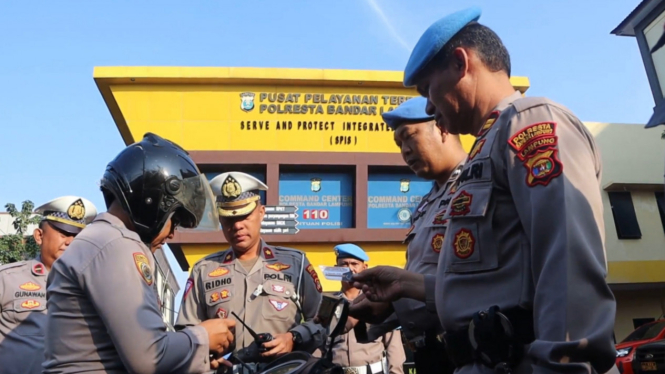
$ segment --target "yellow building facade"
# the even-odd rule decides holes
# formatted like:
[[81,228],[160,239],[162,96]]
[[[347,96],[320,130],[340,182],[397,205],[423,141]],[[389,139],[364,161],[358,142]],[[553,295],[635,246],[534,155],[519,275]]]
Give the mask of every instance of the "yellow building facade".
[[[172,140],[188,150],[202,171],[210,177],[226,171],[245,171],[263,180],[270,188],[263,198],[265,205],[298,205],[299,232],[294,235],[267,234],[263,238],[270,244],[294,247],[305,251],[315,268],[335,263],[332,247],[341,242],[353,242],[363,247],[370,255],[370,265],[405,265],[405,246],[401,243],[408,228],[405,218],[432,184],[412,175],[402,160],[390,129],[382,122],[381,113],[392,109],[417,93],[402,86],[402,72],[304,69],[133,67],[97,67],[94,72],[94,78],[125,143],[130,144],[141,139],[144,133],[153,132]],[[588,123],[603,154],[603,187],[609,278],[618,300],[616,337],[620,340],[631,331],[634,318],[658,317],[665,308],[661,284],[664,280],[665,238],[657,191],[662,191],[662,145],[658,131],[644,130],[641,126]],[[179,232],[169,245],[184,271],[204,256],[228,248],[222,233]],[[633,206],[641,234],[629,233],[630,239],[619,238],[615,219],[610,199]],[[527,77],[512,77],[513,86],[524,94],[530,86]],[[340,284],[320,278],[325,291],[336,291]],[[465,135],[463,145],[468,152],[474,139]]]

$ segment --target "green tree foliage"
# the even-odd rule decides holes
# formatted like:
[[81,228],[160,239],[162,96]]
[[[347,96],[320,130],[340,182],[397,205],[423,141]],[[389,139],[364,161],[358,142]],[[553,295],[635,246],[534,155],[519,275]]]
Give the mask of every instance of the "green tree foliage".
[[40,223],[41,217],[33,214],[34,205],[30,200],[26,200],[22,204],[19,211],[14,204],[8,202],[5,206],[6,211],[14,218],[13,226],[17,233],[6,235],[0,237],[0,264],[4,264],[34,258],[39,252],[39,247],[32,236],[27,230],[29,225]]

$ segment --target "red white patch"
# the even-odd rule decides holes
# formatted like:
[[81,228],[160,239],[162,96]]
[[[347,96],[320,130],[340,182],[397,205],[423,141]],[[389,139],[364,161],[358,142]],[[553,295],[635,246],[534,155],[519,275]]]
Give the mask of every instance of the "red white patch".
[[183,301],[186,299],[189,293],[193,287],[194,281],[192,278],[188,278],[187,282],[186,283],[184,292],[183,297]]
[[273,299],[269,299],[270,304],[278,311],[282,311],[283,310],[288,306],[288,302],[286,301],[277,300]]
[[33,265],[32,270],[33,274],[38,275],[45,275],[45,269],[43,264],[39,263]]
[[216,316],[217,314],[218,318],[224,319],[228,317],[228,313],[225,309],[221,308],[217,308],[219,309],[216,312]]
[[277,285],[273,284],[272,286],[272,290],[275,292],[280,293],[284,293],[285,291],[285,287],[281,285]]

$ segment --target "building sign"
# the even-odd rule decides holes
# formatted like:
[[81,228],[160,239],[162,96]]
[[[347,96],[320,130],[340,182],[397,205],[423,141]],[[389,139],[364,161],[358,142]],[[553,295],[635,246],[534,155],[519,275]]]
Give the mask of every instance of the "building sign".
[[393,132],[383,121],[381,113],[392,110],[408,99],[417,95],[416,90],[404,88],[302,86],[228,85],[181,85],[156,91],[154,86],[135,85],[129,90],[114,90],[114,96],[122,109],[122,113],[134,138],[139,140],[145,132],[158,130],[160,135],[172,140],[188,150],[351,152],[369,152],[394,153],[399,152],[393,141]]
[[279,185],[279,206],[294,206],[298,208],[298,226],[299,230],[308,229],[326,229],[349,228],[353,227],[353,177],[347,174],[337,173],[281,173]]
[[[237,171],[246,173],[256,178],[264,183],[266,183],[266,178],[265,173],[259,172],[248,172],[240,170],[237,170]],[[211,180],[218,175],[222,174],[222,172],[211,172],[207,173],[204,173],[209,182]],[[260,191],[260,195],[261,201],[265,206],[266,203],[266,192],[264,191]]]
[[412,214],[423,197],[431,190],[433,182],[419,178],[412,174],[370,174],[368,178],[367,225],[368,228],[407,228],[411,225],[410,220]]
[[644,30],[644,35],[648,46],[659,83],[661,91],[665,98],[665,47],[663,46],[665,42],[665,11],[653,20]]
[[295,206],[265,206],[265,213],[264,218],[261,224],[261,234],[295,234],[299,232],[298,223],[298,208]]

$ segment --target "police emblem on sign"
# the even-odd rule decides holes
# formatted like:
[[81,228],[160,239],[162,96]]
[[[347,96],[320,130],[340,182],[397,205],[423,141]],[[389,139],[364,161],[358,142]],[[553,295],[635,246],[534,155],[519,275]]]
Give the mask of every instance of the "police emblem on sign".
[[255,94],[250,92],[245,92],[240,94],[241,100],[241,109],[244,111],[250,111],[254,109],[254,100]]
[[398,212],[397,217],[398,215],[398,219],[402,222],[409,222],[411,218],[411,213],[409,209],[407,208],[401,208]]
[[409,192],[410,188],[410,180],[406,179],[402,179],[401,181],[400,179],[400,192],[405,193]]
[[321,179],[319,178],[312,178],[311,181],[311,191],[314,192],[319,192],[321,189]]

